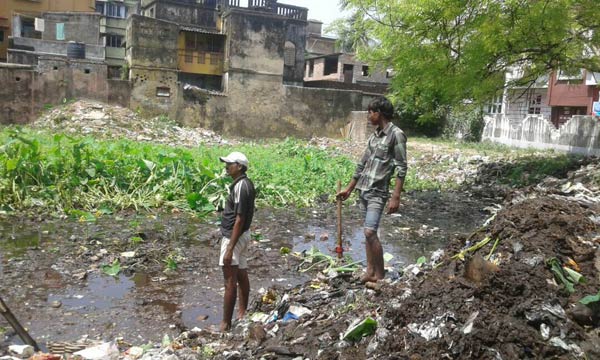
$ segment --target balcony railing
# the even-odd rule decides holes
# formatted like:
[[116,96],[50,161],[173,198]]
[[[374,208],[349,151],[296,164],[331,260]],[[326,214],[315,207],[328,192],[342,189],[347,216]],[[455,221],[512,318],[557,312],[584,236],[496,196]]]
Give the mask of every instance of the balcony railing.
[[283,16],[294,19],[303,20],[307,20],[307,12],[308,12],[306,8],[290,5],[277,3],[277,0],[248,0],[248,8],[260,11],[272,12],[278,15]]

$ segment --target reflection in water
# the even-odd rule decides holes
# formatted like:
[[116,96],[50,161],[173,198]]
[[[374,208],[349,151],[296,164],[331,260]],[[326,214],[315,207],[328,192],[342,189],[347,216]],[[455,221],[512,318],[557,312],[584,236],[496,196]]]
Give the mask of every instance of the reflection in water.
[[107,309],[113,306],[120,300],[121,300],[130,292],[134,285],[132,280],[124,276],[114,277],[96,274],[89,276],[86,287],[82,290],[68,289],[66,293],[60,295],[50,294],[48,298],[48,302],[60,301],[62,305],[76,311],[87,312],[93,310],[102,310]]

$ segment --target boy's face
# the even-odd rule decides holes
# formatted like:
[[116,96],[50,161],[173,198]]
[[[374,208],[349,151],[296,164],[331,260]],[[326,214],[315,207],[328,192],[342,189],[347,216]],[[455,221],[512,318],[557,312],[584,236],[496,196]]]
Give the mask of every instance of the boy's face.
[[371,124],[375,126],[379,126],[381,122],[381,114],[378,112],[374,112],[370,110],[368,112],[368,119]]

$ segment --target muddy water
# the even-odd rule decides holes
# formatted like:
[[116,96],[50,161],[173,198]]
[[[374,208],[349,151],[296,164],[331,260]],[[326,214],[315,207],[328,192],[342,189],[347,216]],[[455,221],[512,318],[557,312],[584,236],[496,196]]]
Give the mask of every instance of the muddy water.
[[[214,326],[219,323],[221,315],[222,277],[218,265],[218,241],[216,219],[204,222],[179,214],[165,214],[146,216],[122,214],[118,216],[103,216],[94,222],[80,222],[76,220],[33,221],[13,218],[0,222],[0,280],[2,297],[18,318],[40,345],[60,341],[74,341],[84,337],[108,340],[118,337],[135,344],[161,340],[164,334],[175,335],[185,328]],[[488,215],[483,209],[491,202],[472,198],[464,194],[426,192],[405,195],[400,214],[383,217],[380,234],[384,251],[395,255],[389,266],[399,268],[441,247],[455,234],[468,233],[480,225]],[[250,247],[250,271],[252,291],[273,286],[292,287],[309,279],[311,275],[295,272],[296,263],[280,256],[279,249],[284,246],[300,252],[314,246],[323,252],[333,254],[337,235],[335,204],[327,204],[314,209],[257,209],[255,233],[262,234]],[[361,217],[356,205],[346,204],[343,211],[344,252],[356,260],[364,259],[364,242]],[[116,258],[121,258],[122,272],[116,278],[103,274],[99,267],[112,262]],[[177,271],[165,272],[166,258],[177,254]],[[8,342],[19,342],[9,329],[3,346]],[[128,259],[119,255],[126,251],[136,251],[135,259]],[[9,328],[0,318],[0,327]]]

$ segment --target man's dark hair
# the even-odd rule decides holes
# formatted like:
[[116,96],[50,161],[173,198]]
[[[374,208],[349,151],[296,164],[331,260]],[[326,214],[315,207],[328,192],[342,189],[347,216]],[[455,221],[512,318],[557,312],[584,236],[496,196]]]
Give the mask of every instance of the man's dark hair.
[[372,112],[378,112],[382,114],[386,119],[391,120],[394,114],[394,109],[392,103],[385,97],[378,97],[370,102],[368,106],[368,110]]

